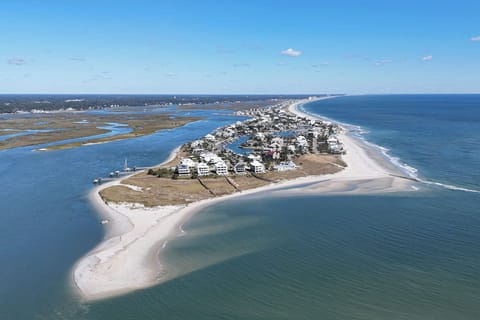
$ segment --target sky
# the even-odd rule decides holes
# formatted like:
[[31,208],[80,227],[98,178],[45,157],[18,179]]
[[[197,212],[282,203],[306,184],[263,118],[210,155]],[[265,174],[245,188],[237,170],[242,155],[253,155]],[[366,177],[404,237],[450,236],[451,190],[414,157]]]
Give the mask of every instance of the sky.
[[147,0],[126,1],[86,0],[39,1],[5,0],[0,2],[0,94],[21,93],[77,93],[202,94],[294,94],[339,93],[353,94],[384,93],[480,93],[480,1],[448,0],[425,1],[395,0],[369,1],[355,0],[315,1],[219,0],[215,1]]

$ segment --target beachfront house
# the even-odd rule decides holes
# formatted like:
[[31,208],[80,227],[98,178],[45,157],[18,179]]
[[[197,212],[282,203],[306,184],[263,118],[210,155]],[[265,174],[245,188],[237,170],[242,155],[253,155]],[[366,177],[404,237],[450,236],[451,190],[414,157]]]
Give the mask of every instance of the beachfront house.
[[216,163],[215,164],[215,171],[217,175],[227,175],[228,173],[228,167],[225,162],[221,161],[220,161]]
[[238,162],[234,167],[233,169],[235,174],[246,174],[246,164],[243,162]]
[[344,152],[343,147],[343,146],[338,139],[334,136],[330,136],[327,140],[328,148],[329,152],[335,154],[339,154]]
[[176,166],[176,170],[178,174],[178,175],[182,176],[186,176],[190,175],[191,171],[189,166],[181,163]]
[[250,168],[253,173],[265,173],[265,168],[264,164],[263,164],[257,160],[255,160],[250,163]]
[[176,167],[176,172],[181,176],[189,176],[191,173],[191,167],[192,169],[195,165],[195,163],[192,159],[188,158],[182,158],[180,162]]
[[203,162],[199,162],[196,167],[197,171],[197,175],[200,176],[205,176],[210,174],[210,170],[209,166],[205,163]]

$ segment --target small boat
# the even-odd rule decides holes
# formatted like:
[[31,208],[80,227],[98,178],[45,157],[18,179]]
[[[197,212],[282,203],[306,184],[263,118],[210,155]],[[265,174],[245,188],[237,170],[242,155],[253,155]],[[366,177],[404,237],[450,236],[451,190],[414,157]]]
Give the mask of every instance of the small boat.
[[110,177],[114,177],[115,175],[115,173],[114,172],[110,172],[109,175]]
[[93,182],[93,184],[98,184],[99,183],[98,179],[94,179]]
[[109,220],[108,219],[104,219],[102,220],[101,221],[102,226],[103,225],[109,223]]

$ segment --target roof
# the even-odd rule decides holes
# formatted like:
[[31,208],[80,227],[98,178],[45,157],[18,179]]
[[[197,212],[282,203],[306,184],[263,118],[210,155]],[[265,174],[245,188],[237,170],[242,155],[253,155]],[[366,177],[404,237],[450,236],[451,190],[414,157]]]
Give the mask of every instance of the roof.
[[264,165],[260,162],[256,160],[255,160],[251,162],[251,165],[254,166],[262,166]]

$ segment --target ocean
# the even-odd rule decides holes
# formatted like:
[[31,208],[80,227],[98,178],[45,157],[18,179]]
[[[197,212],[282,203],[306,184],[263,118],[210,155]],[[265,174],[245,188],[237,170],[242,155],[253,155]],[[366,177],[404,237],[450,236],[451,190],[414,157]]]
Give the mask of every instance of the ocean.
[[146,166],[161,162],[176,145],[203,135],[217,127],[238,119],[225,113],[203,112],[208,120],[137,139],[45,153],[32,152],[30,148],[21,148],[0,152],[0,183],[2,190],[0,201],[0,312],[2,319],[479,319],[480,313],[480,95],[374,95],[368,96],[347,96],[304,104],[303,110],[347,124],[387,160],[399,166],[405,173],[422,181],[417,192],[353,196],[299,196],[278,198],[265,193],[217,204],[202,210],[183,226],[185,234],[169,243],[161,254],[168,270],[177,274],[176,278],[160,285],[119,297],[91,303],[80,303],[69,288],[69,272],[76,260],[101,240],[102,230],[95,213],[86,198],[92,178],[122,166],[125,156],[131,165]]

